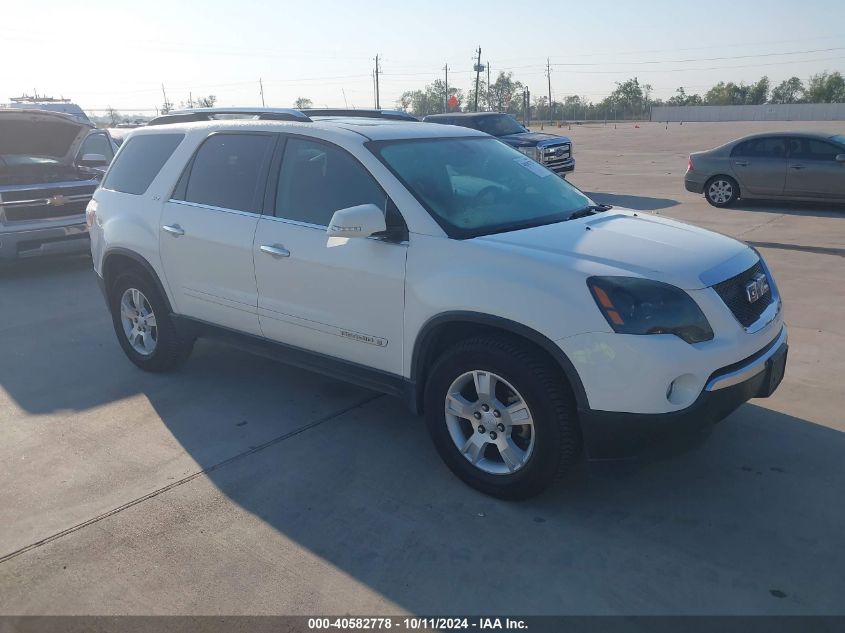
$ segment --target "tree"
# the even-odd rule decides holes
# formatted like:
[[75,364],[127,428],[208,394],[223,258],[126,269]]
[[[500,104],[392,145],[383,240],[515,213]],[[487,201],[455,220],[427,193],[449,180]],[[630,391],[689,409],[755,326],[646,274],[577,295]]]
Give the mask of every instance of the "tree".
[[676,95],[668,99],[667,104],[680,106],[691,105],[701,105],[703,100],[701,96],[697,94],[689,95],[686,93],[684,87],[679,87],[676,91]]
[[621,114],[623,119],[626,115],[640,115],[646,110],[646,94],[652,92],[652,88],[649,84],[641,85],[639,82],[637,76],[624,82],[616,82],[616,88],[613,93],[599,104],[600,108],[606,112],[615,112]]
[[745,101],[746,104],[751,105],[756,105],[765,104],[768,100],[770,84],[769,80],[767,76],[764,76],[755,83],[748,86]]
[[309,108],[313,107],[313,103],[311,99],[303,97],[298,97],[294,103],[294,107],[298,109]]
[[742,83],[738,84],[722,81],[713,86],[704,96],[704,100],[707,105],[735,105],[744,104],[748,101],[749,87]]
[[[447,98],[445,81],[439,79],[421,89],[404,92],[396,102],[397,107],[405,111],[411,110],[413,114],[419,117],[445,112]],[[455,96],[458,102],[458,110],[464,99],[463,90],[450,86],[448,90],[448,96]]]
[[532,107],[533,110],[532,115],[532,119],[545,120],[550,120],[550,113],[548,105],[548,100],[547,96],[542,95],[540,96],[534,97]]
[[206,97],[198,97],[196,100],[196,107],[207,108],[213,108],[218,98],[214,95],[209,95]]
[[807,102],[814,103],[818,103],[845,102],[845,79],[840,72],[834,72],[832,73],[824,72],[811,76],[805,94]]
[[491,103],[487,104],[492,109],[500,112],[519,113],[522,107],[521,97],[524,87],[522,83],[513,79],[513,73],[509,72],[500,72],[495,82],[490,85],[489,93]]
[[778,104],[787,104],[800,102],[803,98],[805,91],[803,83],[798,77],[793,76],[789,79],[784,81],[772,90],[771,97],[771,102]]
[[120,119],[119,112],[110,106],[108,106],[107,113],[108,118],[109,116],[111,126],[114,127],[119,123]]

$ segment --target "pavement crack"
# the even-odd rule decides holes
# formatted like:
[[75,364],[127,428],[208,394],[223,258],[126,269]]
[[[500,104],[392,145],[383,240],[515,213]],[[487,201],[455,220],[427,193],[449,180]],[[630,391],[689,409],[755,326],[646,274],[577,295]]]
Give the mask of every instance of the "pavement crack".
[[317,419],[303,426],[254,446],[244,451],[171,483],[82,522],[15,550],[0,557],[0,564],[25,553],[99,522],[105,519],[187,483],[201,476],[215,471],[323,424],[382,397],[384,394],[375,394],[350,405],[342,409]]

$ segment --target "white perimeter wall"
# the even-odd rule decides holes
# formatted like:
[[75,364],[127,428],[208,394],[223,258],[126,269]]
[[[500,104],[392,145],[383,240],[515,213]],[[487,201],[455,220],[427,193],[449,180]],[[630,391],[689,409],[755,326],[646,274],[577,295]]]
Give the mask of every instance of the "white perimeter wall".
[[651,120],[672,122],[687,121],[713,122],[736,121],[845,121],[845,103],[827,103],[825,104],[766,104],[762,105],[696,106],[653,106],[651,112]]

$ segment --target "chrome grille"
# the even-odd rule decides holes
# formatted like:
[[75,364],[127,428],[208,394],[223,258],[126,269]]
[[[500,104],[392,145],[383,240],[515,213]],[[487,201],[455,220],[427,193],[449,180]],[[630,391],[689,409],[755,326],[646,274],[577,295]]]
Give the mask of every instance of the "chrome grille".
[[59,218],[83,214],[96,188],[95,184],[65,187],[53,187],[7,191],[0,193],[0,218],[8,223]]
[[568,142],[555,145],[538,147],[540,162],[554,171],[561,170],[571,157],[571,143]]

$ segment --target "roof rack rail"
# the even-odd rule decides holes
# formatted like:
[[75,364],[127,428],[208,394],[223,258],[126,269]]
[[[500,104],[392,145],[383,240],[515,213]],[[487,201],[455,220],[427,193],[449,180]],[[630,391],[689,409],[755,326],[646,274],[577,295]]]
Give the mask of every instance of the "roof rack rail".
[[350,117],[379,118],[384,119],[410,121],[420,121],[416,117],[401,110],[379,109],[360,109],[338,108],[304,108],[300,111],[310,116],[327,116]]
[[306,122],[312,122],[311,118],[298,109],[278,108],[226,107],[228,108],[195,108],[169,112],[153,119],[146,125],[150,126],[177,123],[184,123],[216,120],[220,118],[254,118],[258,120],[272,120]]

